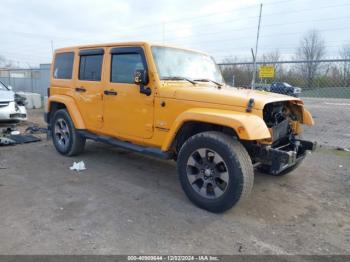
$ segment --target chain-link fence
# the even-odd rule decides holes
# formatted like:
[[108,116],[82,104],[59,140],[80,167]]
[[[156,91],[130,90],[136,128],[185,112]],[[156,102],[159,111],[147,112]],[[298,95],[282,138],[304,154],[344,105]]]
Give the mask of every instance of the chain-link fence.
[[[294,86],[302,88],[301,97],[308,97],[341,98],[350,98],[350,60],[344,59],[337,59],[333,60],[301,61],[271,61],[257,62],[257,76],[259,76],[259,67],[269,66],[273,67],[274,71],[273,77],[269,77],[263,78],[257,77],[254,87],[258,89],[264,89],[269,92],[268,87],[272,84],[278,82],[284,82]],[[222,70],[226,83],[240,87],[250,88],[252,85],[252,78],[254,66],[252,62],[236,62],[234,63],[225,63],[219,64]]]
[[[305,137],[309,139],[315,140],[322,144],[340,147],[350,149],[350,60],[340,59],[335,60],[303,61],[269,61],[257,62],[257,78],[254,85],[255,89],[291,95],[295,95],[299,96],[303,99],[306,106],[313,114],[315,121],[315,126],[305,128]],[[223,75],[227,84],[237,87],[252,88],[252,79],[254,66],[252,62],[236,62],[220,64]],[[274,72],[273,77],[259,77],[260,73],[259,71],[263,66],[268,66],[272,67]]]
[[[316,122],[315,126],[305,128],[305,138],[315,140],[322,144],[346,148],[350,148],[350,60],[321,60],[319,61],[289,61],[257,62],[258,67],[267,65],[273,67],[275,73],[273,78],[260,78],[258,71],[254,88],[262,90],[300,96],[304,101],[307,107],[312,113]],[[38,93],[45,97],[48,85],[49,85],[50,65],[44,65],[37,69],[0,69],[0,81],[7,85],[11,85],[14,91],[21,91]],[[251,88],[252,84],[253,66],[253,62],[236,62],[232,63],[219,64],[226,82],[227,83],[236,87]],[[294,87],[299,87],[301,92],[295,94],[287,92],[287,85]]]
[[38,93],[43,96],[46,96],[47,92],[47,89],[49,85],[50,71],[50,65],[43,65],[39,68],[33,69],[0,69],[0,81],[6,85],[12,87],[14,91],[18,92],[18,91]]

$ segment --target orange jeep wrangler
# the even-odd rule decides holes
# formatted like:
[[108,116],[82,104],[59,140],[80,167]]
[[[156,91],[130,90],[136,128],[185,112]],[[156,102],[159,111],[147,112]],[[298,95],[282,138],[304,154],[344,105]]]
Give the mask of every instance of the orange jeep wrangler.
[[214,60],[209,56],[200,52],[140,42],[130,42],[63,48],[55,51],[51,75],[51,80],[45,117],[50,129],[54,146],[60,154],[70,156],[77,155],[83,151],[86,139],[100,141],[127,149],[165,159],[174,159],[177,163],[177,169],[182,188],[190,200],[200,207],[213,212],[222,212],[230,208],[249,195],[253,185],[254,175],[254,167],[273,175],[284,175],[296,168],[304,158],[307,150],[314,150],[316,143],[300,140],[301,124],[313,125],[313,118],[300,99],[293,97],[266,92],[235,88],[225,85],[220,70]]

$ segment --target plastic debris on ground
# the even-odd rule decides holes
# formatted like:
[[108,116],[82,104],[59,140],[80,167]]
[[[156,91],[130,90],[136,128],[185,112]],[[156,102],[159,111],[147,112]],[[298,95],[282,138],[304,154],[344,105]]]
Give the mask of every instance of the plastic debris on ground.
[[82,161],[78,162],[74,162],[72,166],[71,165],[70,170],[81,171],[86,170],[85,163]]
[[41,134],[40,133],[44,134],[48,132],[48,129],[47,128],[43,128],[36,125],[32,125],[34,126],[31,126],[27,128],[26,127],[25,133],[28,133],[33,134],[37,133]]
[[11,135],[20,135],[20,131],[16,130],[12,131],[11,130]]
[[16,142],[16,144],[20,144],[27,143],[37,142],[41,141],[41,139],[32,135],[23,135],[19,134],[21,135],[10,135],[8,138]]
[[19,144],[36,142],[41,141],[41,139],[32,135],[28,134],[29,135],[23,135],[17,130],[15,126],[10,126],[0,130],[0,146],[7,146]]
[[0,146],[4,146],[15,145],[16,143],[15,141],[10,139],[6,137],[0,137]]

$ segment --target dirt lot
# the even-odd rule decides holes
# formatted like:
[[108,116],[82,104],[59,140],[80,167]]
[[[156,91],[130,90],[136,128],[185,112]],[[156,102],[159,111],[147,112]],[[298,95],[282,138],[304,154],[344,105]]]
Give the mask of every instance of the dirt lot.
[[[256,173],[254,189],[249,200],[223,214],[212,214],[197,208],[188,201],[181,189],[178,181],[174,162],[155,159],[122,150],[98,143],[88,143],[85,153],[79,157],[69,158],[61,156],[55,151],[50,141],[44,140],[38,143],[0,148],[0,254],[159,254],[194,254],[350,254],[350,153],[323,147],[308,157],[300,168],[287,176],[278,178]],[[87,170],[79,173],[68,170],[73,161],[85,160]],[[41,112],[31,112],[31,121],[41,121]]]
[[315,140],[319,143],[325,145],[350,149],[350,99],[312,98],[304,98],[303,100],[308,108],[311,112],[314,118],[315,122],[314,126],[305,128],[304,138],[308,139]]

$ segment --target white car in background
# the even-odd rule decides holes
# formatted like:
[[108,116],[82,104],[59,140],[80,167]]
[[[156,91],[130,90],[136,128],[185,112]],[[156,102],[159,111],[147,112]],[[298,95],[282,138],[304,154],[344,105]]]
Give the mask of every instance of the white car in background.
[[22,96],[17,95],[13,92],[11,87],[9,85],[8,87],[0,81],[0,123],[9,123],[22,121],[27,119],[27,114],[25,106],[25,100]]

